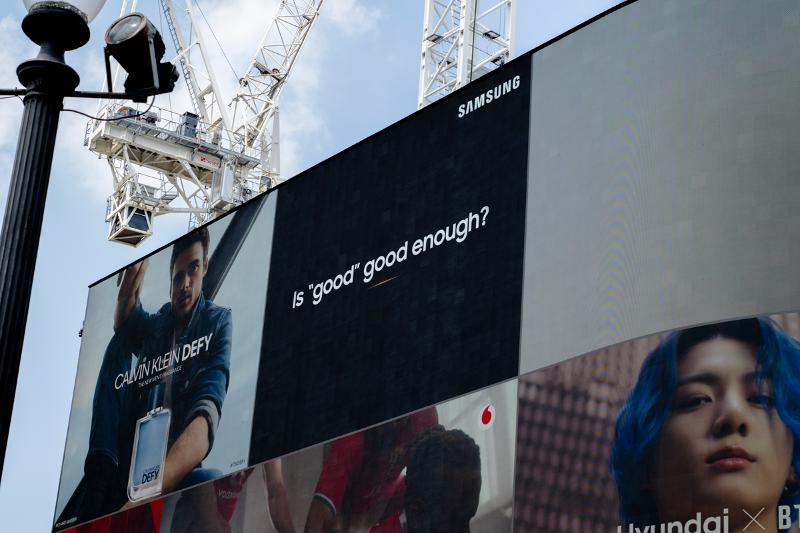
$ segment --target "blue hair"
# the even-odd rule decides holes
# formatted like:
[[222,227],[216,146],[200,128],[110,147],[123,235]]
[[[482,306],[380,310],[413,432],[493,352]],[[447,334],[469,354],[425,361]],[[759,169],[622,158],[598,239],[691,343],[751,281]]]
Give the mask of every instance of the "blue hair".
[[[618,489],[620,523],[638,526],[660,522],[652,490],[643,488],[654,448],[659,439],[661,429],[670,412],[675,391],[677,361],[695,345],[714,338],[729,338],[747,343],[757,348],[757,372],[759,381],[770,380],[773,386],[777,413],[794,436],[792,462],[795,472],[800,472],[800,344],[785,333],[769,318],[752,318],[690,328],[669,334],[645,359],[635,386],[618,414],[610,461],[611,472]],[[792,505],[800,503],[798,490],[784,491],[779,505]]]

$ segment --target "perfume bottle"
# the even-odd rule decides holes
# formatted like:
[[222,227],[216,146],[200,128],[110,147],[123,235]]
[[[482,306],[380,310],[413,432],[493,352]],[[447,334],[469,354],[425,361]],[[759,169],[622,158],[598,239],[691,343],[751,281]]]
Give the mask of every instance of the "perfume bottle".
[[170,423],[170,410],[162,406],[164,399],[164,382],[155,385],[149,393],[147,414],[137,421],[134,439],[128,486],[128,496],[131,501],[135,501],[161,494]]

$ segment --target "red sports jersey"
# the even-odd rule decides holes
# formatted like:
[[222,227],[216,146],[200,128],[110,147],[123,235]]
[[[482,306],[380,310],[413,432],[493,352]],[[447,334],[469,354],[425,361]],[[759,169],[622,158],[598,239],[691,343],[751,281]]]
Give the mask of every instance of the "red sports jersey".
[[[350,435],[334,441],[317,484],[315,496],[325,501],[336,515],[343,512],[352,517],[376,511],[375,506],[382,505],[389,512],[400,508],[406,485],[401,474],[407,463],[409,448],[421,433],[438,423],[438,415],[434,406],[403,418],[369,430]],[[378,445],[367,445],[370,438],[379,440]]]
[[369,533],[404,533],[401,517],[401,512],[395,512],[371,528]]
[[214,485],[217,501],[218,511],[224,517],[226,521],[230,522],[237,506],[239,497],[244,488],[249,477],[253,471],[253,467],[245,470],[237,472],[226,477],[214,481]]

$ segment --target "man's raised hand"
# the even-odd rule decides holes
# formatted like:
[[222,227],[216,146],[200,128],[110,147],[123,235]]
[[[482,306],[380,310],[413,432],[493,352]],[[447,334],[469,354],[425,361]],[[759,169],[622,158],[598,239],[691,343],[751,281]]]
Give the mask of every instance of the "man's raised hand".
[[149,262],[149,257],[130,266],[118,275],[117,282],[119,290],[114,319],[114,325],[115,329],[119,328],[127,319],[130,313],[138,300],[145,273]]

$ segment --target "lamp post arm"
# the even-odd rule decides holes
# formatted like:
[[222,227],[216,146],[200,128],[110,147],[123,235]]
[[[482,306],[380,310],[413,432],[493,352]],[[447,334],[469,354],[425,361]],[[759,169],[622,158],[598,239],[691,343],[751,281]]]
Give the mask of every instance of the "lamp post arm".
[[107,99],[122,100],[127,100],[132,99],[132,96],[126,93],[116,92],[85,91],[73,91],[64,96],[68,98],[72,97],[79,98]]
[[[76,90],[65,94],[64,97],[86,98],[101,99],[109,99],[122,100],[131,99],[131,95],[121,92],[82,91],[78,91]],[[0,88],[0,96],[23,96],[27,94],[29,90],[22,88],[18,88],[6,89]]]

